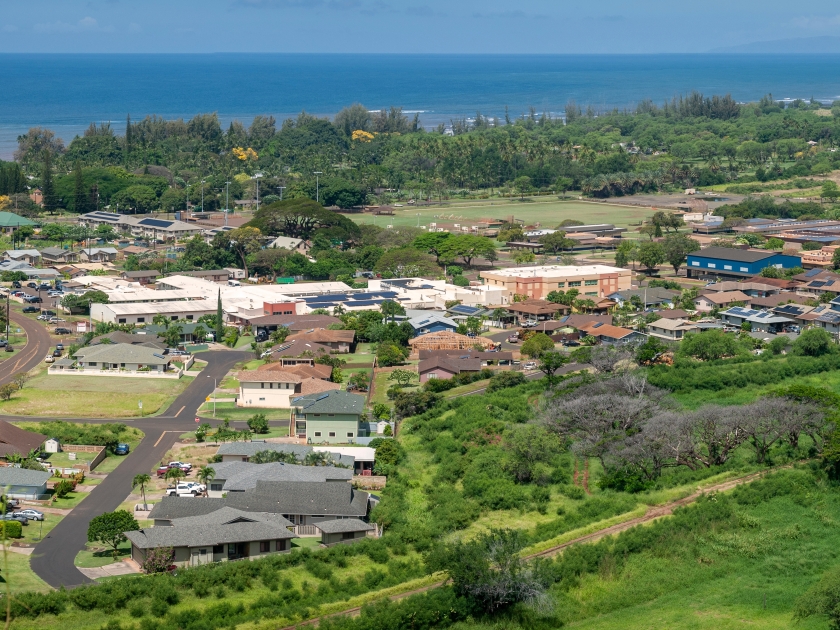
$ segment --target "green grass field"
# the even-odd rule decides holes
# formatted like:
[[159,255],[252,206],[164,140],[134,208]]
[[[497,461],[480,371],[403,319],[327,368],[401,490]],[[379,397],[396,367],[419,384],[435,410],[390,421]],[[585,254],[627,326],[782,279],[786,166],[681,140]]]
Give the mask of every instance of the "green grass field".
[[43,372],[26,383],[23,390],[16,392],[10,400],[0,402],[0,414],[65,417],[118,418],[135,417],[140,415],[138,403],[143,402],[143,415],[147,416],[161,411],[192,382],[193,377],[183,377],[177,380],[109,377],[105,376],[78,376],[48,375]]
[[[75,566],[83,568],[95,568],[104,566],[114,562],[113,550],[98,544],[94,544],[88,543],[86,548],[78,553],[74,561]],[[130,557],[131,550],[130,545],[123,545],[118,548],[118,559],[121,560]]]
[[30,569],[30,556],[23,554],[7,551],[0,556],[0,593],[6,594],[7,590],[13,594],[25,591],[47,592],[53,590]]
[[481,218],[506,219],[512,216],[529,224],[539,223],[545,227],[554,227],[566,219],[574,219],[590,223],[611,223],[623,227],[638,223],[653,213],[652,208],[622,206],[611,203],[573,201],[562,201],[555,198],[543,197],[522,203],[518,198],[447,203],[444,207],[437,206],[416,208],[407,206],[395,209],[395,216],[376,216],[369,214],[352,214],[347,216],[358,223],[374,223],[383,227],[387,225],[402,226],[428,226],[430,222],[446,223],[474,221]]

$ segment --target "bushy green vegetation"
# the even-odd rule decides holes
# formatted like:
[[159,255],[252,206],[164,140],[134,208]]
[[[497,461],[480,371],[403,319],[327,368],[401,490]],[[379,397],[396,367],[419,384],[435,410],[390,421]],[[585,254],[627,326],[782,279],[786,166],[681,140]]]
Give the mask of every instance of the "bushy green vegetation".
[[105,446],[112,449],[120,442],[130,442],[137,439],[140,434],[138,430],[121,423],[108,423],[96,424],[72,423],[59,420],[35,423],[18,423],[21,428],[54,437],[64,444]]

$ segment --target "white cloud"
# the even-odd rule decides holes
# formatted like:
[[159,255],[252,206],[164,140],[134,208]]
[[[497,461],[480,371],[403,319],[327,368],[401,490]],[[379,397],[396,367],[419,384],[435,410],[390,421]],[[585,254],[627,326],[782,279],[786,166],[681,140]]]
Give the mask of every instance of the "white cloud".
[[60,21],[49,23],[38,23],[34,25],[34,31],[41,33],[70,33],[93,32],[114,32],[114,26],[100,26],[97,20],[91,16],[86,16],[74,24]]
[[810,16],[795,18],[792,22],[800,28],[815,31],[822,31],[833,30],[840,25],[840,15],[832,16]]

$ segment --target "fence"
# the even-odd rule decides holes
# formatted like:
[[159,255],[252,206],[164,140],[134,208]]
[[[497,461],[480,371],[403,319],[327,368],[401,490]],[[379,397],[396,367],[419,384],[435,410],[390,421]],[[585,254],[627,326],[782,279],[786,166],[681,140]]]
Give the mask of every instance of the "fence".
[[72,445],[62,444],[60,449],[64,452],[71,452],[96,453],[96,456],[88,463],[79,463],[78,467],[89,472],[93,470],[106,456],[106,447],[102,446],[86,445]]
[[159,378],[168,379],[180,379],[184,371],[180,369],[175,371],[165,372],[118,369],[84,368],[67,368],[51,366],[48,369],[48,373],[52,375],[75,375],[98,376],[121,377]]

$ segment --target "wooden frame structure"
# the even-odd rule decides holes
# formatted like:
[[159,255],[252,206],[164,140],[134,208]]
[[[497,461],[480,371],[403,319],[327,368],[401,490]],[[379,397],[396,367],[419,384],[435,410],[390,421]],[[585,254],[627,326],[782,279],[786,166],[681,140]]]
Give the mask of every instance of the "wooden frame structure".
[[496,343],[489,339],[478,336],[472,337],[451,332],[443,331],[425,334],[414,338],[407,341],[413,350],[463,350],[472,349],[475,345],[480,345],[485,348],[494,348]]

